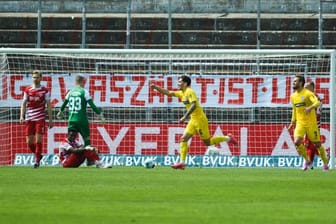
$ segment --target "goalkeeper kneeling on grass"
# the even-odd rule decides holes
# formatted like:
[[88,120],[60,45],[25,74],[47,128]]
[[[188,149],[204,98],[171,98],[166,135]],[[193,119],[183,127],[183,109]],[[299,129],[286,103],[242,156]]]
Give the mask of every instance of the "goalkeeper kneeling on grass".
[[60,161],[63,167],[66,168],[75,168],[80,166],[85,160],[86,159],[92,161],[93,161],[97,168],[111,168],[111,166],[104,164],[100,161],[97,148],[90,146],[86,146],[82,145],[79,141],[75,140],[77,139],[78,132],[75,130],[69,129],[68,132],[67,138],[60,144],[59,149],[59,155]]

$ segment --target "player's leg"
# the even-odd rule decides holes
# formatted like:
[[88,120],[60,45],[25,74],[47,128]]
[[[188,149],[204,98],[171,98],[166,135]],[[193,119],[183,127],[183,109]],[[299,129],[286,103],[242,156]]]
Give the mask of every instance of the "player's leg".
[[208,120],[199,120],[196,127],[197,131],[205,145],[210,146],[212,145],[216,145],[222,142],[230,142],[236,145],[238,144],[234,137],[230,134],[229,134],[225,136],[212,136],[212,138],[210,134]]
[[[79,132],[81,135],[84,141],[84,145],[87,146],[91,145],[90,135],[90,131],[89,124],[88,122],[84,122],[83,124],[77,124]],[[95,165],[95,161],[88,158],[87,159],[87,166]]]
[[38,132],[39,134],[39,126],[37,121],[27,121],[25,128],[25,132],[27,137],[26,140],[27,140],[27,144],[29,148],[35,156],[35,162],[33,167],[36,168],[38,168],[40,164],[41,157],[41,153],[39,153],[39,151],[42,147],[43,146],[39,144],[41,141],[41,137],[40,139],[37,135]]
[[308,141],[308,143],[306,145],[307,152],[309,159],[312,163],[311,169],[313,169],[313,164],[316,152],[317,152],[316,147],[312,142]]
[[310,141],[315,145],[317,150],[324,165],[324,170],[328,170],[329,169],[328,165],[328,161],[327,156],[325,150],[320,141],[320,134],[319,130],[317,126],[315,128],[315,126],[313,127],[309,127],[308,132],[307,130],[307,135]]
[[307,153],[308,157],[311,162],[311,167],[309,168],[313,169],[313,165],[316,149],[315,145],[308,139],[307,135],[305,135],[303,141],[303,143],[307,151]]
[[86,151],[83,153],[86,159],[92,161],[93,161],[97,168],[112,168],[112,166],[107,164],[104,164],[100,161],[98,153],[95,151]]
[[36,121],[35,129],[36,127],[35,140],[36,147],[35,156],[35,163],[34,167],[36,168],[39,167],[41,159],[42,159],[42,142],[43,136],[45,129],[45,120],[40,120],[42,121]]
[[87,122],[85,122],[81,124],[77,124],[78,130],[82,137],[84,141],[84,145],[87,146],[87,145],[91,145],[90,136],[90,132],[89,123]]
[[85,158],[86,157],[82,154],[78,154],[72,153],[67,159],[63,161],[63,164],[62,164],[64,168],[74,168],[78,167],[84,162]]
[[35,123],[31,121],[27,121],[25,125],[25,129],[26,141],[28,147],[31,151],[31,152],[35,154],[35,148],[36,150],[35,141]]
[[306,129],[303,127],[299,125],[297,125],[294,131],[294,143],[297,151],[299,155],[301,155],[305,160],[305,162],[302,168],[303,171],[307,170],[310,165],[311,165],[311,161],[310,161],[305,147],[303,144],[303,139],[306,133]]
[[188,152],[188,142],[191,137],[196,133],[196,131],[194,127],[194,122],[191,120],[190,120],[180,140],[180,162],[173,165],[172,164],[172,168],[177,169],[185,169],[185,165],[186,159]]

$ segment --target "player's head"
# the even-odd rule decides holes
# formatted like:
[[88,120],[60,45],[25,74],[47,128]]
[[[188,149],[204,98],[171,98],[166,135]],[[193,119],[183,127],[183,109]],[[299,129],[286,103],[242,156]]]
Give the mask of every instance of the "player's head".
[[186,76],[187,75],[182,75],[182,76],[178,78],[178,86],[180,90],[182,90],[191,85],[191,81],[190,77]]
[[79,76],[76,77],[75,82],[76,80],[76,85],[83,87],[84,87],[85,83],[85,78],[84,77],[79,75]]
[[304,76],[300,75],[296,75],[293,82],[293,89],[296,90],[300,90],[304,87],[305,83],[305,79]]
[[41,81],[42,77],[42,73],[38,70],[34,70],[32,73],[32,76],[33,82],[35,85],[39,85]]
[[74,129],[69,129],[68,132],[68,137],[67,137],[69,141],[75,141],[76,137],[77,139],[78,131]]
[[315,85],[313,81],[307,81],[309,82],[305,83],[304,87],[312,92],[316,91],[315,90]]

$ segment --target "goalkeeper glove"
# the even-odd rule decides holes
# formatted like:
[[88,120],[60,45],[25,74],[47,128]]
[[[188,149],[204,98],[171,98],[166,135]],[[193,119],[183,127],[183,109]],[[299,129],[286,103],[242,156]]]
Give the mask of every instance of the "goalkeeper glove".
[[62,119],[64,116],[62,111],[59,111],[56,116],[58,120],[59,119]]

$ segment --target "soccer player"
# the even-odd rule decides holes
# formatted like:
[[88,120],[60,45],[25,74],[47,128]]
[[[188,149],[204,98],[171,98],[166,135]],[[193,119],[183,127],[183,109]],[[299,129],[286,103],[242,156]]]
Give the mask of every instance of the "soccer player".
[[102,111],[95,105],[88,91],[84,88],[85,82],[85,78],[82,76],[76,76],[76,86],[72,90],[68,92],[63,103],[60,108],[59,112],[57,114],[57,118],[60,119],[63,117],[63,111],[68,104],[68,110],[69,114],[68,121],[68,130],[72,129],[78,131],[84,139],[84,145],[87,146],[91,144],[90,137],[90,131],[88,118],[87,111],[87,104],[89,104],[93,111],[100,116],[100,119],[104,124],[105,120]]
[[49,118],[48,124],[49,128],[53,128],[52,112],[50,100],[50,92],[45,86],[41,85],[42,73],[35,69],[32,73],[32,78],[33,82],[31,86],[26,87],[24,91],[23,99],[20,110],[20,122],[21,124],[25,123],[25,129],[26,141],[29,148],[35,155],[35,159],[34,168],[38,168],[40,166],[40,162],[42,158],[42,137],[45,131],[46,121],[46,112],[45,110],[47,105],[48,120]]
[[68,132],[67,138],[60,144],[59,149],[59,155],[60,161],[63,167],[66,168],[76,168],[80,166],[85,160],[86,159],[90,159],[88,160],[93,161],[97,168],[112,168],[109,165],[101,163],[99,159],[98,150],[97,148],[90,146],[85,146],[76,140],[78,133],[76,130],[69,129]]
[[194,91],[190,86],[191,85],[191,81],[190,77],[184,75],[178,78],[178,91],[170,91],[153,84],[152,83],[151,88],[159,92],[168,96],[178,97],[184,104],[187,110],[185,114],[180,118],[179,122],[184,123],[189,116],[190,119],[182,136],[180,140],[180,162],[173,165],[172,164],[172,168],[177,169],[185,169],[185,162],[188,151],[188,142],[194,134],[199,134],[202,140],[207,146],[219,144],[219,143],[224,141],[233,143],[234,145],[238,145],[238,144],[234,137],[230,133],[226,136],[215,136],[211,137],[210,134],[208,124],[208,119],[204,112]]
[[325,150],[321,144],[320,139],[320,134],[317,122],[316,113],[316,108],[320,106],[320,102],[314,93],[304,87],[305,81],[304,76],[296,75],[293,82],[293,88],[294,92],[290,97],[292,105],[292,117],[291,122],[287,129],[291,130],[295,125],[294,136],[294,141],[296,148],[297,152],[306,160],[301,170],[306,171],[312,165],[312,161],[308,157],[306,149],[303,143],[304,136],[306,135],[309,140],[314,144],[324,164],[323,168],[325,171],[329,170]]
[[[313,163],[314,159],[315,155],[318,155],[318,152],[315,145],[305,136],[304,139],[304,144],[307,150],[307,153],[310,160]],[[315,94],[318,99],[320,102],[320,107],[319,105],[316,109],[316,115],[318,128],[320,129],[321,118],[322,110],[322,99],[316,94]],[[304,87],[314,93],[315,93],[315,85],[313,81],[308,81],[310,82],[305,83]],[[313,169],[313,164],[311,166],[311,169]]]

